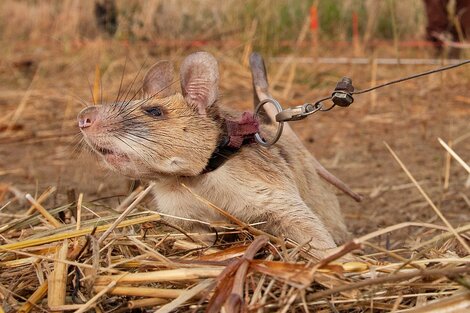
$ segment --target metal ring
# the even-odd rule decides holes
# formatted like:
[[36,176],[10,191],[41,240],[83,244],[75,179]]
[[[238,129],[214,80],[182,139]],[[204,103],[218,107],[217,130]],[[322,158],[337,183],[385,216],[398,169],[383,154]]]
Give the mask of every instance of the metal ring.
[[[284,123],[285,122],[278,122],[278,124],[277,131],[273,140],[269,141],[264,140],[261,136],[259,132],[255,134],[255,138],[256,142],[265,147],[269,147],[275,144],[279,139],[282,134]],[[277,100],[270,98],[261,101],[256,107],[254,112],[256,116],[257,116],[261,108],[267,103],[272,103],[275,107],[278,113],[282,112],[283,111],[282,107]]]

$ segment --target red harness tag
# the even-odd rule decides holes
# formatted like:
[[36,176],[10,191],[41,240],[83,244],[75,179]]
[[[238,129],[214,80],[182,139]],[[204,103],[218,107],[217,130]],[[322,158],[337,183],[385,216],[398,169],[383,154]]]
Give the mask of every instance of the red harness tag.
[[240,121],[226,120],[227,133],[229,140],[227,147],[238,149],[244,144],[254,142],[254,135],[259,132],[259,122],[252,113],[248,112],[244,112],[241,117]]

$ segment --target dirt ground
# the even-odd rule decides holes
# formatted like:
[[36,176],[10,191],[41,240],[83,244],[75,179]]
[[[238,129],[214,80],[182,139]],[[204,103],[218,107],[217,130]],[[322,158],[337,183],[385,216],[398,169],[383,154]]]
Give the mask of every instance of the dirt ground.
[[[357,96],[352,106],[314,115],[303,121],[291,123],[308,148],[325,166],[354,189],[365,196],[363,202],[358,203],[338,192],[349,228],[356,237],[385,226],[407,221],[442,223],[385,147],[385,142],[395,151],[431,198],[455,227],[470,220],[470,192],[467,172],[453,160],[451,164],[448,190],[444,186],[446,152],[436,140],[454,141],[454,150],[466,161],[470,160],[470,65],[442,74],[438,74],[382,89],[374,94]],[[40,194],[48,186],[57,186],[58,191],[47,207],[66,203],[68,189],[83,194],[86,201],[100,198],[104,204],[115,205],[129,190],[129,183],[123,178],[104,169],[95,157],[81,150],[79,144],[80,137],[75,118],[83,106],[79,99],[90,102],[94,83],[95,65],[99,63],[104,98],[108,100],[116,97],[122,71],[127,59],[123,86],[129,86],[135,76],[140,75],[131,90],[136,90],[143,75],[138,73],[143,63],[145,67],[166,55],[178,61],[189,51],[170,52],[144,45],[129,48],[124,45],[90,42],[63,46],[14,46],[4,50],[10,51],[0,63],[0,209],[12,198],[12,194],[4,193],[6,185],[22,193]],[[288,75],[277,75],[281,64],[268,61],[270,80],[276,84],[274,94],[285,106],[296,105],[328,95],[342,76],[350,76],[358,89],[371,86],[371,67],[362,65],[298,65],[294,83],[289,88]],[[246,110],[252,109],[251,79],[248,68],[240,63],[241,56],[229,56],[225,51],[214,51],[221,64],[221,99],[224,104]],[[377,83],[432,68],[434,66],[382,65],[377,70]],[[0,211],[0,220],[5,221],[24,212],[28,205],[15,201]],[[408,233],[403,233],[401,239],[411,239]],[[388,243],[393,246],[397,238]]]

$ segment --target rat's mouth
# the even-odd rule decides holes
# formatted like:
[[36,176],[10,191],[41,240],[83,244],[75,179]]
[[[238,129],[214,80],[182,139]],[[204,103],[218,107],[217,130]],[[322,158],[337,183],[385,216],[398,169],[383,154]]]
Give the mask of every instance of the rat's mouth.
[[112,154],[114,154],[116,153],[112,150],[105,148],[94,145],[94,149],[104,156]]
[[118,153],[117,151],[97,145],[93,143],[91,145],[96,152],[103,156],[108,163],[115,163],[129,161],[129,159],[127,155],[123,153]]
[[109,155],[113,155],[117,153],[115,151],[108,148],[103,147],[96,144],[94,142],[88,141],[88,143],[93,149],[94,150],[98,153],[104,156]]

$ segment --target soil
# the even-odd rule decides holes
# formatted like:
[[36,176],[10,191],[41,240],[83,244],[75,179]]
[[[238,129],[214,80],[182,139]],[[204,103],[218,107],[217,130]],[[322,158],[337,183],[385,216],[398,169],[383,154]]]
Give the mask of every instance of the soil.
[[[338,191],[339,196],[351,233],[358,236],[386,226],[408,221],[443,224],[386,148],[385,142],[393,149],[433,201],[455,227],[470,221],[470,196],[469,175],[456,161],[451,161],[448,189],[444,186],[446,153],[436,138],[454,142],[454,150],[466,161],[470,160],[470,72],[467,66],[443,74],[439,74],[381,89],[375,93],[358,96],[349,108],[337,108],[291,124],[307,146],[323,165],[347,183],[354,190],[364,195],[364,201],[358,203]],[[117,93],[124,65],[127,61],[124,78],[124,86],[129,86],[142,64],[146,67],[169,52],[155,52],[155,47],[145,46],[130,48],[118,45],[91,42],[62,47],[11,47],[11,52],[0,65],[0,208],[13,198],[12,194],[5,191],[11,187],[21,193],[41,194],[47,186],[57,186],[58,192],[46,205],[50,207],[66,203],[68,190],[84,194],[84,200],[103,199],[102,203],[113,206],[129,192],[129,181],[109,171],[100,164],[97,158],[80,147],[80,137],[75,118],[83,106],[78,98],[91,102],[90,90],[94,87],[95,64],[99,64],[105,98],[112,100]],[[342,76],[351,76],[356,87],[365,88],[371,86],[371,67],[362,65],[298,65],[294,83],[289,87],[287,73],[275,82],[280,65],[267,60],[268,68],[275,95],[285,106],[296,105],[328,95]],[[221,99],[224,104],[246,110],[252,109],[251,79],[248,69],[240,65],[239,56],[231,57],[216,51],[215,53],[221,64]],[[384,65],[378,67],[376,83],[430,69],[434,66]],[[0,220],[6,221],[16,214],[22,214],[29,205],[16,201],[1,210]],[[168,56],[178,61],[188,53],[179,51]],[[395,240],[408,238],[411,233],[405,233],[388,243],[393,247]],[[141,72],[129,95],[136,90],[142,77]]]

